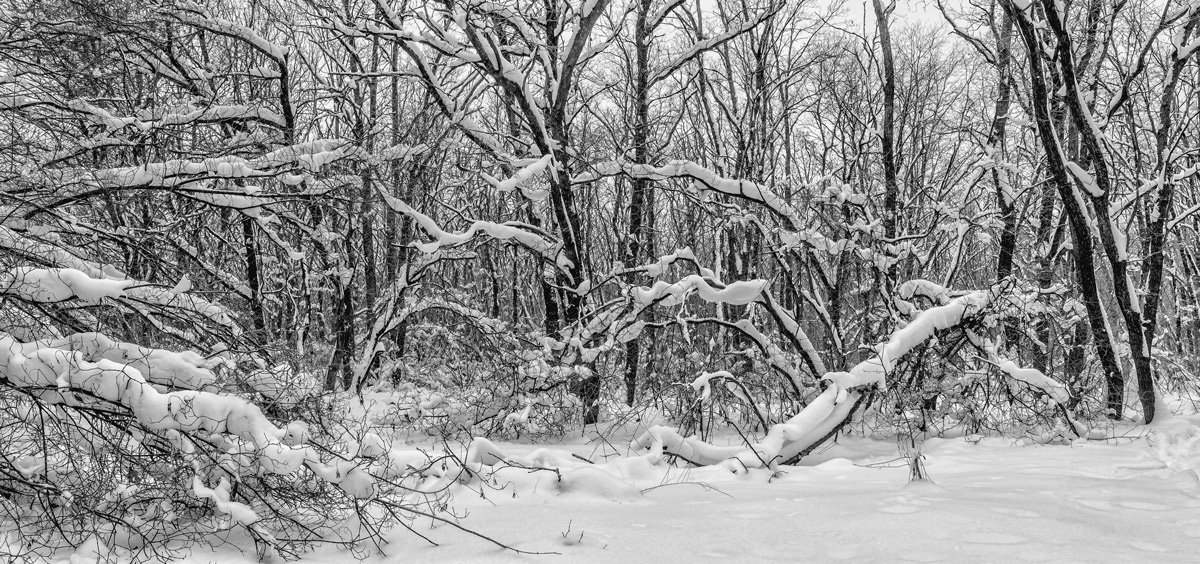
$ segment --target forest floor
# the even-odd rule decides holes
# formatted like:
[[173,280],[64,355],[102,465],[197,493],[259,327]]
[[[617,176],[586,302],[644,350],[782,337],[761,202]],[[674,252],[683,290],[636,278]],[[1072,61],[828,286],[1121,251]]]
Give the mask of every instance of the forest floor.
[[[776,474],[763,470],[737,475],[718,467],[684,469],[640,464],[627,456],[591,466],[582,461],[559,482],[552,473],[523,471],[503,490],[457,491],[451,506],[466,515],[462,524],[521,550],[559,554],[522,556],[444,526],[419,529],[441,545],[435,547],[400,529],[385,555],[367,558],[370,563],[445,562],[680,562],[684,561],[927,562],[1200,562],[1200,416],[1174,416],[1150,427],[1129,425],[1115,429],[1116,438],[1042,446],[1026,440],[972,437],[926,440],[921,448],[928,481],[910,481],[910,468],[894,443],[847,437],[806,459],[804,466],[785,466]],[[602,456],[593,443],[579,437],[556,445],[498,444],[511,456],[540,456],[560,460]],[[190,562],[251,562],[244,558],[196,553]],[[318,553],[306,559],[308,563],[346,562],[348,554]]]

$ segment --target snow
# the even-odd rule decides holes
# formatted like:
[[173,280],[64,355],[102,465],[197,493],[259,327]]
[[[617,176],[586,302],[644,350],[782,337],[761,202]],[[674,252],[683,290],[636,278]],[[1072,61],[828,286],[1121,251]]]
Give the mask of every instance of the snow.
[[85,260],[61,248],[19,233],[5,225],[0,225],[0,249],[19,255],[24,255],[38,257],[57,266],[70,267],[83,272],[92,277],[99,277],[103,275],[102,266],[94,262]]
[[246,504],[230,501],[230,485],[227,478],[222,477],[216,488],[207,488],[197,475],[193,480],[193,493],[198,498],[212,500],[220,513],[226,514],[237,523],[243,525],[251,525],[260,520],[259,516]]
[[[84,181],[97,187],[110,188],[150,186],[159,187],[177,187],[207,179],[236,179],[277,177],[284,185],[295,186],[311,178],[288,170],[298,167],[314,175],[337,161],[349,159],[375,164],[388,160],[403,160],[426,150],[422,144],[416,147],[391,147],[374,156],[361,148],[341,140],[319,139],[274,149],[250,160],[236,156],[224,156],[196,160],[178,159],[91,171],[85,174]],[[269,204],[279,196],[262,193],[261,187],[250,186],[230,192],[205,188],[188,188],[186,195],[216,205],[237,207],[243,209]],[[204,115],[217,120],[252,114],[263,120],[272,121],[280,119],[266,111],[236,107],[206,108]],[[137,124],[145,130],[158,123],[138,122],[136,118],[114,118],[105,113],[112,127]],[[358,181],[357,177],[334,175],[320,180],[330,185],[329,189]]]
[[135,285],[136,281],[105,278],[92,278],[85,272],[72,268],[51,269],[26,267],[16,267],[5,273],[0,273],[0,287],[6,293],[11,293],[25,300],[42,303],[62,302],[74,298],[88,304],[99,304],[102,300],[123,297],[126,290]]
[[681,303],[686,295],[694,292],[704,300],[711,303],[725,303],[733,305],[746,305],[755,301],[763,292],[766,287],[766,280],[737,281],[722,288],[716,288],[704,277],[697,275],[689,275],[676,282],[658,281],[651,287],[635,288],[630,292],[635,302],[645,305],[661,300],[661,305],[668,306]]
[[697,392],[701,394],[700,401],[704,401],[708,400],[711,394],[711,380],[715,378],[727,378],[732,379],[733,375],[727,371],[721,371],[712,372],[703,372],[691,383],[691,387]]
[[547,258],[553,259],[558,266],[564,270],[570,266],[570,262],[560,250],[557,244],[530,230],[526,225],[514,222],[499,223],[484,221],[475,221],[464,231],[457,233],[445,231],[431,218],[415,210],[402,201],[393,197],[385,191],[380,191],[386,203],[395,211],[409,216],[434,240],[426,243],[415,241],[410,244],[423,253],[434,254],[443,248],[456,246],[473,240],[476,235],[483,233],[496,240],[511,240]]
[[[1193,555],[1200,538],[1200,483],[1193,467],[1179,470],[1159,458],[1160,435],[1200,437],[1200,421],[1184,419],[1147,437],[1147,428],[1127,427],[1113,431],[1116,435],[1141,438],[1040,445],[1006,438],[964,437],[926,440],[920,449],[930,481],[909,482],[909,469],[893,442],[850,437],[812,456],[808,464],[736,475],[719,468],[679,468],[655,463],[643,457],[621,457],[603,463],[604,451],[580,438],[550,448],[529,444],[490,444],[496,451],[529,468],[513,466],[499,473],[491,488],[456,485],[451,505],[468,515],[460,523],[524,551],[555,552],[562,556],[520,556],[445,526],[418,522],[417,530],[442,545],[434,547],[400,529],[381,555],[370,555],[366,563],[433,562],[526,562],[548,560],[579,562],[717,561],[1005,562],[1030,560],[1054,562],[1183,561]],[[237,556],[224,549],[221,553],[196,552],[187,563],[219,560],[234,564],[253,563],[253,555]],[[343,562],[346,555],[325,549],[302,560],[306,564]],[[593,465],[573,457],[573,453],[598,462]],[[562,466],[561,477],[544,468]]]
[[[127,359],[126,355],[132,348],[93,336],[73,343],[37,342],[23,343],[0,331],[0,374],[8,386],[39,393],[41,401],[47,404],[87,405],[102,401],[126,407],[144,430],[161,435],[187,456],[198,475],[215,464],[235,477],[244,471],[289,474],[305,466],[317,476],[357,498],[366,499],[376,494],[375,479],[370,473],[387,467],[388,459],[370,461],[337,458],[326,463],[313,447],[302,444],[303,427],[290,424],[281,429],[265,416],[259,407],[240,397],[198,390],[160,391],[137,367],[146,365],[152,374],[172,365],[178,370],[200,358],[194,353],[170,353],[166,351],[135,351],[142,356]],[[228,503],[228,495],[195,481],[192,489],[197,496],[213,499],[219,509],[243,525],[258,521],[247,508]],[[195,453],[194,441],[223,435],[227,444],[243,446],[206,465]],[[193,375],[201,368],[191,365]],[[88,348],[100,345],[98,353]],[[118,353],[120,361],[108,358]]]
[[87,272],[73,268],[51,268],[18,267],[0,273],[0,293],[10,294],[31,302],[40,303],[56,303],[77,300],[88,305],[97,305],[109,300],[121,299],[129,307],[142,311],[143,304],[154,304],[174,307],[197,314],[240,334],[240,330],[225,309],[200,297],[140,281],[124,278],[122,274],[114,269],[104,269],[100,272],[90,266]]
[[917,296],[924,297],[939,305],[946,305],[950,299],[950,294],[947,288],[933,282],[921,279],[914,279],[901,284],[896,291],[897,295],[902,299],[909,300]]
[[1039,370],[1032,368],[1021,368],[1010,360],[1004,360],[998,363],[998,367],[1010,377],[1029,384],[1044,391],[1059,404],[1066,404],[1070,398],[1069,392],[1064,385],[1048,377]]
[[213,359],[206,359],[195,351],[178,352],[151,348],[115,341],[100,333],[90,332],[74,334],[64,338],[36,342],[38,347],[80,352],[84,360],[95,363],[103,359],[120,364],[127,364],[140,372],[151,382],[182,389],[203,389],[216,383],[216,377],[213,370],[220,361]]
[[693,251],[688,247],[684,247],[672,253],[661,256],[656,262],[639,267],[647,276],[656,277],[661,276],[666,270],[671,265],[678,261],[688,261],[696,265],[701,275],[710,278],[716,278],[716,274],[710,269],[701,266]]
[[[789,460],[820,441],[850,416],[865,390],[871,388],[886,389],[888,375],[904,355],[933,336],[937,331],[952,328],[981,311],[991,298],[989,292],[981,291],[967,294],[922,312],[907,325],[893,332],[887,341],[875,346],[876,355],[857,364],[848,371],[823,374],[822,381],[829,383],[822,393],[786,422],[772,426],[764,439],[741,450],[717,449],[701,440],[671,435],[669,429],[652,427],[638,437],[634,443],[643,448],[658,448],[668,439],[679,446],[704,457],[704,461],[688,458],[702,465],[717,464],[712,456],[729,456],[721,465],[734,472],[763,467],[774,468],[777,464]],[[679,295],[687,292],[666,292],[672,286],[660,281],[655,287],[657,292],[645,292],[637,298],[645,303],[666,295]]]
[[194,11],[190,13],[183,11],[175,12],[176,16],[183,22],[221,34],[239,39],[266,55],[278,63],[283,63],[288,53],[288,48],[277,45],[269,41],[248,27],[225,19],[205,14],[206,10],[194,4],[185,3],[183,7]]
[[[1033,263],[1017,257],[1016,278],[979,293],[953,290],[955,276],[982,279],[999,222],[986,199],[973,198],[987,169],[1003,171],[1000,201],[1014,203],[1014,183],[1033,174],[989,144],[978,167],[967,164],[971,177],[914,187],[924,195],[904,204],[908,235],[883,241],[870,169],[801,182],[754,161],[747,181],[719,138],[745,124],[713,122],[695,162],[678,159],[668,118],[653,163],[628,163],[612,145],[570,135],[583,118],[620,117],[622,88],[611,61],[585,70],[583,62],[618,40],[632,13],[603,0],[569,2],[555,30],[545,14],[483,2],[422,6],[401,16],[391,2],[377,2],[375,14],[289,13],[265,20],[180,0],[167,9],[187,48],[129,61],[165,90],[130,110],[108,99],[54,99],[33,78],[1,76],[0,108],[22,107],[12,134],[32,148],[13,165],[13,201],[0,207],[0,251],[14,255],[0,271],[0,381],[16,398],[10,420],[76,413],[128,426],[130,444],[164,449],[181,462],[151,476],[136,472],[103,503],[119,504],[170,480],[194,516],[268,536],[275,509],[246,494],[248,477],[274,473],[284,495],[341,489],[369,512],[406,491],[450,491],[450,514],[439,500],[421,506],[523,550],[558,553],[565,561],[1011,561],[1172,561],[1193,558],[1200,537],[1200,415],[1164,417],[1149,426],[1070,419],[1089,416],[1095,383],[1070,374],[1083,399],[1045,372],[1003,358],[981,332],[999,332],[1000,313],[1049,322],[1057,339],[1083,318],[1065,275],[1048,301],[1002,295],[1026,284]],[[379,215],[356,189],[419,154],[450,174],[412,174],[428,215],[391,196],[390,181],[375,183],[414,241],[378,241],[380,250],[406,244],[424,253],[338,319],[350,322],[354,382],[381,396],[393,380],[363,381],[379,353],[406,378],[438,390],[392,391],[391,417],[454,417],[468,402],[442,381],[531,381],[482,415],[508,435],[547,437],[544,398],[593,374],[616,380],[610,350],[660,326],[646,357],[664,361],[646,370],[643,399],[680,402],[670,419],[656,414],[611,434],[573,427],[549,445],[471,437],[476,419],[440,437],[412,437],[366,416],[320,382],[330,342],[303,322],[328,323],[329,284],[355,290],[372,263],[370,223],[345,229],[348,220]],[[1076,437],[1014,417],[994,436],[896,437],[901,377],[907,355],[946,352],[922,345],[952,329],[968,341],[944,361],[964,373],[939,390],[955,410],[959,381],[987,382],[985,408],[1027,400],[1027,385],[1039,401],[1018,411],[1066,418]],[[645,264],[597,265],[620,261],[620,182],[579,187],[580,209],[546,206],[546,177],[581,184],[616,175],[661,182],[664,198],[649,206],[652,253],[693,243]],[[388,534],[374,562],[532,560],[419,517]],[[1134,274],[1100,284],[1137,296],[1142,232],[1120,230],[1142,199],[1199,173],[1190,150],[1176,142],[1158,176],[1118,201],[1115,217],[1088,218],[1090,231],[1110,235]],[[471,259],[484,236],[535,253],[483,266],[512,277],[511,313],[500,309],[507,278],[493,280],[491,315],[465,303],[489,290],[468,269],[427,268],[442,258]],[[114,460],[84,434],[56,452],[1,452],[19,478],[55,485],[77,447],[92,466]],[[691,41],[655,43],[652,85],[755,24],[743,13]],[[769,262],[762,279],[728,280],[699,262],[723,253],[721,231],[732,224],[763,236],[756,260]],[[1079,205],[1131,191],[1137,176],[1096,153],[1089,163],[1067,162]],[[553,292],[582,297],[584,320],[551,331],[550,306],[516,294],[555,275],[528,264],[560,268]],[[338,72],[311,36],[290,31],[315,17],[328,19],[349,55],[371,53],[373,70]],[[424,316],[407,363],[389,333],[416,312],[437,308],[457,316]],[[714,384],[770,416],[736,434],[721,426],[722,409],[750,414]],[[68,561],[96,561],[128,543],[97,531]],[[870,275],[900,263],[913,279],[877,301]],[[454,354],[459,316],[474,326],[461,345],[482,345],[435,369],[427,352]],[[646,48],[681,0],[664,0],[646,16],[651,31],[633,40]],[[248,309],[271,318],[268,333],[243,340],[237,322]],[[456,180],[478,172],[492,196],[520,190],[523,197],[492,203]],[[259,297],[238,269],[264,243]],[[687,122],[689,95],[664,84],[652,89]],[[86,139],[59,139],[59,128],[36,130],[64,114],[79,122]],[[237,562],[245,540],[232,536],[207,561]],[[411,64],[380,73],[386,46],[403,46]],[[1102,154],[1115,148],[1087,109],[1081,117]],[[580,247],[563,250],[564,216],[580,220]],[[1156,352],[1164,387],[1178,385],[1173,357]],[[688,326],[699,321],[746,335],[735,343]],[[762,385],[764,367],[790,376],[791,391]],[[203,65],[187,50],[203,45],[232,50]],[[1180,31],[1171,40],[1178,61],[1200,47]],[[223,232],[248,216],[245,246]],[[348,560],[320,544],[308,562]],[[751,373],[719,370],[754,352]],[[744,318],[729,318],[712,304],[746,305]],[[475,350],[496,358],[500,369],[467,361]],[[320,531],[332,535],[367,524],[353,519]],[[98,64],[92,79],[117,79],[115,66]],[[345,112],[367,119],[347,139]],[[200,296],[228,296],[238,308],[230,311]],[[120,206],[147,201],[142,221]],[[591,36],[592,18],[604,12],[603,32]],[[233,104],[218,86],[240,83]],[[772,287],[804,299],[776,302]],[[151,282],[132,279],[115,268],[146,273]],[[1164,315],[1189,316],[1192,312],[1165,304]],[[407,525],[443,544],[428,547]],[[857,151],[882,131],[868,127]],[[691,406],[702,424],[676,415]],[[505,108],[522,121],[504,128]],[[919,463],[928,480],[909,480]],[[13,501],[0,480],[0,504]],[[1169,225],[1200,212],[1196,204]],[[12,538],[0,530],[0,555]]]
[[697,188],[742,198],[762,204],[788,222],[795,231],[804,231],[798,210],[766,186],[746,180],[722,177],[714,171],[704,167],[695,162],[683,160],[672,160],[659,167],[646,164],[639,164],[614,161],[593,165],[591,171],[571,178],[573,183],[591,182],[601,177],[614,175],[622,173],[634,178],[641,178],[657,181],[673,178],[690,179]]
[[188,109],[188,111],[160,111],[154,114],[147,113],[139,117],[143,118],[145,123],[134,124],[141,129],[174,125],[183,125],[199,122],[234,120],[255,120],[267,122],[279,127],[285,127],[284,118],[277,113],[266,108],[235,105],[219,105],[196,109]]
[[109,131],[114,131],[129,127],[142,131],[171,126],[216,122],[234,120],[247,120],[264,122],[279,127],[285,127],[284,118],[272,110],[265,108],[240,105],[216,105],[199,108],[185,107],[166,108],[139,111],[133,116],[116,116],[107,110],[80,99],[74,99],[67,102],[69,108],[87,114],[92,122],[102,125]]
[[532,200],[539,201],[546,199],[549,195],[548,189],[542,188],[529,188],[528,186],[538,174],[542,173],[551,163],[552,155],[546,155],[527,164],[515,172],[512,177],[502,181],[485,173],[481,174],[484,180],[495,187],[498,191],[506,193],[519,188],[526,197]]
[[186,293],[192,289],[192,283],[189,277],[185,274],[176,285],[171,288],[170,293],[177,295],[182,293]]

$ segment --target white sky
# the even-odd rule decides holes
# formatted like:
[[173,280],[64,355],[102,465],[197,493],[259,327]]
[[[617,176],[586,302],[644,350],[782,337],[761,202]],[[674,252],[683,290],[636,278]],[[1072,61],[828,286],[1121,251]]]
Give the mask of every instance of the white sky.
[[[896,7],[893,13],[893,25],[899,25],[912,24],[945,25],[941,14],[934,0],[896,0]],[[871,0],[847,0],[846,8],[847,16],[851,16],[856,21],[862,21],[862,17],[865,12],[867,24],[873,25],[875,20]],[[946,0],[946,5],[952,9],[960,2],[952,0]]]

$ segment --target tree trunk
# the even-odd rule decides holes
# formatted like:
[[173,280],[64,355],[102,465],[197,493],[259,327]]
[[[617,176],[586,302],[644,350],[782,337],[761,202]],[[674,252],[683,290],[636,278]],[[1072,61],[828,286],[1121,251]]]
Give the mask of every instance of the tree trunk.
[[[886,245],[895,245],[897,236],[899,196],[894,136],[895,80],[894,62],[888,18],[894,5],[885,9],[881,0],[872,0],[881,49],[883,77],[883,109],[880,138],[885,189],[883,222]],[[890,296],[897,281],[898,271],[898,263],[894,262],[894,253],[885,252],[891,262],[886,269],[884,296]]]
[[[649,164],[649,95],[648,75],[649,33],[647,21],[651,7],[651,0],[639,0],[635,24],[634,117],[632,136],[635,163]],[[640,177],[632,179],[631,197],[628,218],[629,228],[624,259],[626,267],[634,267],[644,259],[643,243],[649,235],[643,220],[646,215],[647,194],[651,188],[648,179]],[[626,344],[625,365],[626,404],[631,405],[635,403],[640,347],[639,339],[635,338]],[[634,282],[632,274],[627,281]]]
[[[1009,174],[1001,169],[1005,159],[1005,140],[1007,119],[1012,99],[1012,90],[1009,75],[1013,26],[1012,18],[1005,14],[1000,29],[997,46],[997,96],[986,149],[993,160],[991,174],[996,192],[997,203],[1002,227],[996,271],[997,282],[1003,281],[1012,274],[1018,236],[1015,197]],[[1004,340],[1011,353],[1019,353],[1020,333],[1014,322],[1006,322],[1004,326]]]
[[242,219],[242,227],[243,243],[246,256],[246,262],[247,284],[251,290],[248,298],[254,330],[252,340],[260,346],[266,344],[267,337],[263,304],[260,259],[254,231],[255,219],[245,215]]

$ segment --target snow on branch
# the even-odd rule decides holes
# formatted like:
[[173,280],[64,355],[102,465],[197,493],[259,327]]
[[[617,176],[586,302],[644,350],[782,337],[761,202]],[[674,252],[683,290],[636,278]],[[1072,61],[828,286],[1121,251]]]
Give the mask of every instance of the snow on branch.
[[242,41],[270,58],[278,64],[283,64],[288,54],[288,49],[272,43],[250,28],[234,22],[207,14],[205,9],[195,4],[189,3],[180,3],[182,9],[171,13],[181,22]]
[[105,275],[106,268],[110,274],[119,274],[110,267],[103,267],[95,262],[84,259],[58,246],[47,243],[33,237],[18,232],[4,225],[0,225],[0,249],[34,260],[40,261],[53,266],[71,268],[82,272],[89,277],[97,278]]
[[723,370],[713,372],[702,372],[690,385],[694,391],[701,394],[699,400],[702,402],[707,401],[711,395],[711,380],[720,378],[729,379],[735,378],[730,372]]
[[947,289],[939,284],[923,279],[914,279],[901,284],[897,289],[893,301],[899,312],[904,315],[912,315],[920,310],[910,301],[914,298],[922,297],[937,305],[947,305],[951,298]]
[[[87,183],[100,188],[128,188],[145,186],[162,187],[175,187],[186,183],[213,178],[234,180],[238,179],[278,177],[284,184],[298,185],[306,178],[285,171],[298,168],[311,173],[318,173],[326,166],[341,160],[350,159],[377,162],[382,160],[403,159],[420,152],[421,148],[390,148],[374,156],[347,142],[333,139],[322,139],[278,148],[252,159],[230,156],[209,158],[199,161],[179,159],[91,171],[85,179]],[[220,191],[213,191],[217,195],[226,194]],[[295,197],[299,194],[290,193],[288,197]]]
[[994,342],[980,338],[972,333],[968,333],[974,343],[986,352],[987,358],[981,359],[995,367],[1007,377],[1012,380],[1021,382],[1043,393],[1056,404],[1065,421],[1077,437],[1084,436],[1087,430],[1084,426],[1073,419],[1069,409],[1071,398],[1071,391],[1060,382],[1048,376],[1038,369],[1022,367],[1011,360],[1000,355]]
[[660,181],[670,179],[691,179],[698,188],[713,191],[759,203],[772,211],[797,231],[804,231],[799,212],[789,203],[777,195],[766,186],[746,180],[733,179],[720,176],[714,171],[691,161],[681,160],[672,160],[662,166],[657,167],[646,164],[637,164],[620,161],[611,161],[594,165],[591,172],[584,173],[573,178],[572,183],[586,183],[605,177],[624,174],[633,178]]
[[1048,376],[1038,369],[1022,367],[1011,360],[1000,355],[994,342],[987,340],[980,339],[972,335],[973,339],[985,352],[987,356],[986,361],[994,366],[1009,378],[1026,384],[1045,393],[1045,395],[1065,409],[1071,398],[1071,394],[1068,388],[1058,381]]
[[[21,342],[0,331],[0,385],[24,392],[46,405],[126,411],[138,425],[130,431],[159,437],[181,453],[192,469],[192,492],[197,498],[214,500],[218,512],[228,514],[236,523],[253,529],[261,519],[252,506],[232,501],[226,481],[210,488],[204,484],[204,476],[288,475],[304,469],[358,499],[372,499],[396,477],[409,473],[416,454],[393,449],[373,433],[345,445],[348,455],[328,457],[328,447],[308,446],[309,436],[306,425],[298,422],[279,427],[266,417],[258,406],[240,397],[196,390],[160,391],[138,366],[159,374],[154,379],[196,383],[194,376],[203,375],[202,361],[191,353],[175,353],[130,346],[97,334],[76,335],[60,341]],[[212,446],[235,445],[235,449],[213,457]],[[135,358],[123,358],[131,352]]]
[[683,4],[685,0],[670,0],[660,5],[648,13],[646,17],[646,29],[650,31],[656,30],[670,13]]
[[512,340],[512,334],[504,321],[493,318],[479,310],[441,298],[433,297],[422,297],[405,304],[400,303],[407,285],[407,281],[403,287],[395,289],[388,297],[370,330],[362,342],[363,352],[356,356],[352,364],[354,389],[362,382],[384,347],[383,338],[406,321],[422,313],[438,310],[452,313],[466,320],[486,335]]
[[896,293],[900,299],[909,300],[915,297],[923,297],[938,305],[947,305],[951,299],[949,290],[943,286],[928,280],[920,279],[914,279],[905,282],[897,288]]
[[[704,54],[753,29],[776,14],[785,4],[777,3],[774,7],[759,14],[755,17],[747,19],[732,26],[725,31],[709,38],[700,40],[689,46],[662,68],[651,75],[648,81],[651,85],[658,83],[672,74],[689,62]],[[656,25],[655,20],[650,21]]]
[[380,193],[388,205],[395,211],[409,216],[434,240],[426,243],[415,241],[411,244],[423,253],[432,254],[444,248],[455,247],[471,241],[481,233],[497,240],[514,242],[535,252],[543,258],[553,261],[556,266],[565,271],[572,264],[560,250],[559,244],[544,235],[534,232],[532,226],[515,222],[497,223],[479,220],[474,222],[464,231],[457,233],[446,232],[431,218],[417,211],[381,189]]
[[687,261],[695,265],[700,275],[709,278],[716,278],[716,274],[711,270],[700,265],[698,260],[690,247],[684,247],[672,253],[661,256],[657,261],[637,267],[633,270],[641,272],[651,277],[657,277],[663,274],[668,267],[678,261]]
[[[701,274],[687,275],[674,282],[659,280],[649,287],[632,287],[626,291],[634,308],[625,316],[598,317],[594,324],[610,324],[610,332],[619,336],[622,342],[635,338],[645,325],[636,320],[641,312],[655,305],[667,307],[682,304],[689,295],[695,294],[705,301],[713,304],[748,305],[753,304],[766,310],[779,330],[798,351],[814,376],[826,373],[825,365],[814,345],[794,317],[774,299],[769,290],[767,281],[760,279],[725,284],[717,280],[711,271],[700,266],[690,249],[685,248],[661,257],[658,261],[632,269],[657,276],[669,265],[680,260],[693,262]],[[786,375],[797,392],[807,386],[798,369],[786,359],[783,351],[748,319],[742,319],[735,322],[719,319],[701,318],[681,318],[680,322],[719,323],[739,331],[752,340],[765,356],[768,365]],[[588,334],[595,333],[595,328],[589,328]],[[611,327],[622,326],[618,330]]]
[[1042,391],[1057,403],[1065,406],[1070,399],[1070,393],[1063,384],[1047,376],[1039,370],[1032,368],[1022,368],[1012,361],[995,356],[993,351],[993,361],[999,369],[1012,379],[1023,382]]
[[925,342],[937,332],[951,329],[974,317],[992,302],[992,293],[988,291],[977,291],[954,299],[945,304],[923,311],[906,326],[893,332],[888,340],[877,348],[876,356],[857,365],[848,372],[826,374],[826,379],[833,381],[844,389],[875,384],[881,388],[886,387],[886,378],[895,368],[900,359],[913,349]]
[[227,477],[222,476],[216,488],[207,488],[199,476],[193,476],[192,485],[193,494],[199,499],[208,499],[213,501],[217,510],[221,513],[229,515],[234,521],[243,526],[251,526],[262,519],[249,505],[230,500],[231,487]]
[[12,295],[24,300],[37,303],[55,303],[75,299],[90,305],[97,305],[106,299],[113,299],[126,296],[126,290],[138,284],[136,280],[109,278],[94,278],[83,272],[72,268],[48,268],[16,267],[0,275],[0,294]]
[[532,161],[515,172],[512,177],[502,181],[486,173],[482,174],[483,179],[500,191],[507,193],[519,188],[525,197],[535,201],[545,200],[549,195],[549,190],[545,188],[532,188],[528,187],[535,176],[545,171],[552,161],[552,155],[548,154],[540,158]]
[[193,351],[176,352],[163,349],[154,349],[114,340],[98,332],[72,334],[64,338],[36,341],[36,345],[42,348],[78,352],[84,360],[91,362],[106,360],[119,364],[126,364],[139,371],[149,382],[180,389],[202,390],[216,383],[216,376],[213,369],[223,361],[216,359],[207,359]]
[[90,305],[100,305],[110,300],[115,300],[137,311],[143,311],[145,305],[168,307],[192,313],[207,319],[218,326],[231,329],[236,336],[241,330],[225,309],[202,298],[154,284],[110,274],[95,277],[74,268],[51,268],[15,267],[6,272],[0,272],[0,296],[7,295],[29,302],[42,304],[59,303],[74,300]]
[[766,280],[737,281],[719,288],[711,285],[707,279],[698,275],[689,275],[675,282],[658,281],[648,288],[644,287],[631,289],[630,295],[634,302],[644,307],[654,303],[659,303],[664,306],[676,305],[683,302],[687,295],[694,293],[707,302],[734,305],[746,305],[752,303],[765,289],[767,284]]
[[[819,353],[812,342],[793,315],[785,308],[779,304],[769,292],[764,292],[759,302],[773,318],[783,333],[800,352],[814,375],[826,373],[827,369]],[[798,387],[799,382],[795,382]]]

